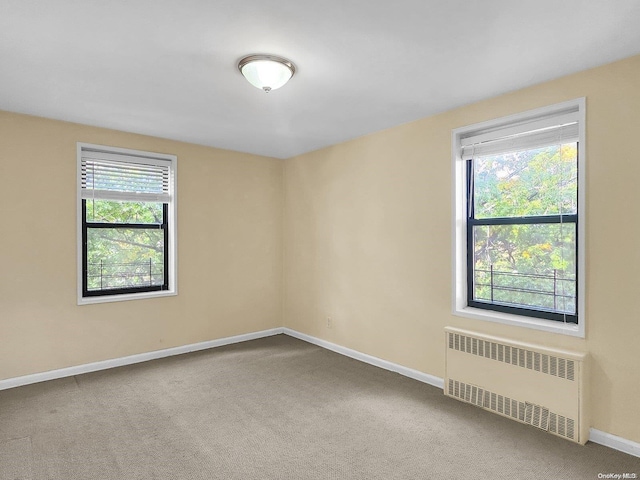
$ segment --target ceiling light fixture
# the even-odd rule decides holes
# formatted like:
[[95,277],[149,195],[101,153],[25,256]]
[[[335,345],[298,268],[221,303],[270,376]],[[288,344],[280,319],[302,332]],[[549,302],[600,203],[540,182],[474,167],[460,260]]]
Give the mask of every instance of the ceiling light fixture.
[[278,89],[288,82],[290,78],[294,75],[296,68],[292,62],[284,58],[272,55],[251,55],[241,59],[238,64],[238,67],[243,76],[254,86],[263,90],[268,93],[272,90]]

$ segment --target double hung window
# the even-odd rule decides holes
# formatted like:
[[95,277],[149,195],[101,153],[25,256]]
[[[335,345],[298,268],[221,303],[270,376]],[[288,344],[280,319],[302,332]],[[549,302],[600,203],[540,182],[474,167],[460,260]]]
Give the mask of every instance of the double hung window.
[[473,315],[495,320],[545,326],[551,330],[550,322],[559,322],[566,331],[577,332],[582,314],[583,275],[581,263],[583,244],[580,232],[582,227],[583,145],[581,134],[584,115],[583,101],[577,101],[510,118],[454,130],[454,147],[456,151],[456,281],[455,313]]
[[79,168],[79,303],[155,296],[175,293],[175,157],[92,145],[78,144]]

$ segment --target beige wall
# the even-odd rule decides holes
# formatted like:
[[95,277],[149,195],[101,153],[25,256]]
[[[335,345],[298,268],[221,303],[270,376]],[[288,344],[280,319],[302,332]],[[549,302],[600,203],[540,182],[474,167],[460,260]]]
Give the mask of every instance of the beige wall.
[[[640,166],[633,144],[640,131],[640,57],[633,58],[478,103],[285,161],[285,291],[284,324],[290,328],[440,377],[444,375],[443,327],[450,325],[524,341],[589,352],[592,360],[591,395],[593,402],[592,427],[640,443],[640,307],[638,300],[640,261],[638,213]],[[452,316],[451,212],[452,208],[451,129],[583,96],[587,97],[587,253],[587,309],[586,340]],[[326,319],[332,317],[333,328],[327,328]]]
[[[0,380],[7,378],[277,327],[281,326],[282,258],[282,161],[171,141],[10,113],[0,112]],[[178,296],[113,303],[78,306],[76,284],[76,145],[77,141],[172,154],[178,156]]]

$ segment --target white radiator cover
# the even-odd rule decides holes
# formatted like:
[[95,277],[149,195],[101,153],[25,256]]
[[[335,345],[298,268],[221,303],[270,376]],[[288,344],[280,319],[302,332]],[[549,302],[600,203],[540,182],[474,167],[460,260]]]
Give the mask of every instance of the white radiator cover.
[[580,444],[587,443],[589,432],[586,399],[586,354],[542,347],[446,326],[445,331],[446,365],[444,391],[446,395],[541,429],[553,434]]

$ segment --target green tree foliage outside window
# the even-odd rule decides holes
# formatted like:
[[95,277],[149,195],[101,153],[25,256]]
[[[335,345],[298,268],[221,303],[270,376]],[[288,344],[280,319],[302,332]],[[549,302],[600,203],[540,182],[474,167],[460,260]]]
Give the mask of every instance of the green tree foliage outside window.
[[[95,291],[153,286],[162,286],[165,282],[165,231],[159,227],[164,223],[164,211],[162,203],[114,201],[88,199],[85,205],[87,228],[87,291]],[[105,225],[110,224],[109,228],[98,228],[94,225]],[[136,228],[127,227],[136,224]]]
[[578,183],[577,142],[474,158],[472,172],[473,218],[483,224],[472,226],[473,256],[473,300],[571,314],[576,313],[576,242]]

